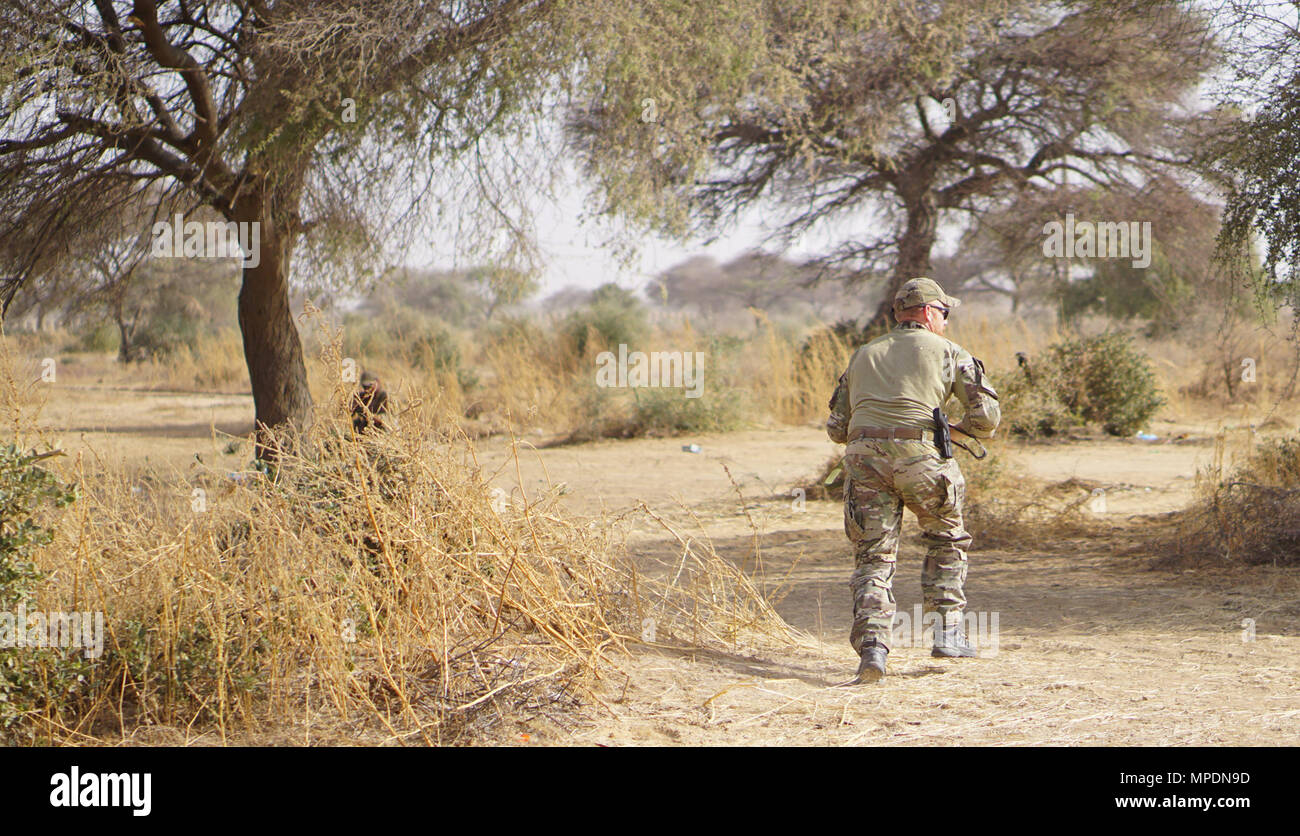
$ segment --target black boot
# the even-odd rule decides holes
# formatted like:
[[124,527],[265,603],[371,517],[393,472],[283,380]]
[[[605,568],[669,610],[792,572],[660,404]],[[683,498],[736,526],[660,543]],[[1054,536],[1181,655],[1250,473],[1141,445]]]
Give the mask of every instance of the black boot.
[[861,661],[857,673],[856,684],[866,684],[878,682],[885,674],[888,648],[877,642],[873,641],[863,645],[860,655]]
[[935,642],[932,649],[932,657],[945,658],[974,658],[978,656],[978,650],[968,642],[961,625],[960,624],[936,630]]

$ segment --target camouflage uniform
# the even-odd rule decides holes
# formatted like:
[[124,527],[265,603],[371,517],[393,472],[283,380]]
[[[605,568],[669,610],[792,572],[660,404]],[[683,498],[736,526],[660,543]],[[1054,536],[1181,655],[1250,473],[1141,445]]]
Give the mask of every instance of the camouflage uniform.
[[[933,443],[933,411],[954,394],[966,410],[958,428],[978,437],[991,437],[1001,417],[996,393],[985,377],[982,364],[956,344],[914,322],[902,322],[893,331],[857,349],[831,399],[827,431],[832,441],[848,444],[845,459],[845,532],[855,546],[856,566],[850,584],[854,599],[854,620],[850,640],[857,653],[872,640],[888,649],[896,607],[892,587],[904,505],[917,515],[927,548],[922,576],[924,611],[938,613],[945,628],[959,624],[966,601],[963,589],[967,571],[967,549],[972,539],[963,526],[965,483],[956,459],[942,459]],[[854,437],[856,431],[876,432],[893,428],[923,434],[917,441]]]
[[377,376],[369,372],[364,372],[361,378],[359,387],[352,397],[350,410],[354,431],[359,435],[373,429],[395,429],[395,424],[388,412],[388,394],[383,388]]

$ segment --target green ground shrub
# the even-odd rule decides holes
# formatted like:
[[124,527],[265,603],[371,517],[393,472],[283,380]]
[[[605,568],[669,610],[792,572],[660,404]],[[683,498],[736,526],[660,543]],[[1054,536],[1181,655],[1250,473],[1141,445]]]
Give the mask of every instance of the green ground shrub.
[[737,429],[743,421],[744,411],[743,393],[732,390],[710,392],[700,397],[686,398],[680,389],[647,389],[635,391],[636,403],[632,419],[632,435],[676,435],[701,432],[719,432]]
[[1064,341],[1053,345],[1041,358],[1027,359],[1020,371],[993,377],[1003,411],[1003,425],[1009,434],[1030,437],[1051,436],[1088,422],[1099,424],[1109,434],[1129,437],[1144,427],[1165,402],[1160,393],[1150,362],[1136,347],[1130,337],[1119,333],[1106,334]]
[[1132,435],[1147,425],[1150,419],[1165,402],[1161,396],[1149,359],[1136,348],[1131,337],[1113,332],[1093,337],[1067,341],[1051,347],[1053,361],[1060,373],[1060,399],[1070,410],[1088,421],[1101,424],[1106,432],[1119,436]]
[[[8,614],[14,621],[4,632],[27,630],[26,619],[17,619],[17,608],[36,611],[35,594],[45,577],[32,559],[32,552],[51,540],[52,532],[34,519],[39,508],[47,506],[63,507],[75,500],[77,493],[36,463],[37,459],[11,444],[0,447],[0,613]],[[80,649],[52,649],[22,646],[13,635],[5,635],[0,646],[0,742],[8,743],[21,740],[21,720],[30,712],[66,698],[83,684],[88,663]]]
[[568,314],[561,324],[561,331],[574,343],[577,357],[584,358],[592,351],[616,350],[620,344],[628,345],[630,350],[639,350],[650,330],[645,305],[630,292],[613,284],[606,284],[595,290],[591,303]]

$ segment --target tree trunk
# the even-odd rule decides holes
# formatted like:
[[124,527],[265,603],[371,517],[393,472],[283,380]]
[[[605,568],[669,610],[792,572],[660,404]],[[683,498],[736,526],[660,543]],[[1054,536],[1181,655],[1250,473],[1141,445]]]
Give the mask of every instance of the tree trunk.
[[116,323],[119,329],[119,362],[125,365],[131,362],[132,357],[131,346],[131,336],[119,311],[116,317]]
[[124,303],[120,287],[116,297],[112,303],[112,313],[114,321],[119,330],[119,352],[118,359],[121,364],[125,365],[130,363],[132,359],[131,343],[134,329],[129,329],[126,324],[124,312]]
[[238,316],[254,400],[257,435],[256,455],[260,459],[274,460],[278,449],[270,443],[272,431],[305,432],[312,423],[312,407],[301,341],[291,312],[288,278],[294,236],[290,221],[275,218],[273,212],[264,210],[237,219],[260,223],[259,263],[245,267],[238,302]]
[[[894,297],[902,285],[910,279],[929,275],[931,267],[931,252],[935,241],[937,214],[933,194],[927,189],[914,198],[906,201],[907,223],[903,234],[898,243],[898,259],[885,288],[885,292],[874,314],[865,327],[863,331],[884,330],[890,327]],[[952,288],[944,288],[946,293]]]

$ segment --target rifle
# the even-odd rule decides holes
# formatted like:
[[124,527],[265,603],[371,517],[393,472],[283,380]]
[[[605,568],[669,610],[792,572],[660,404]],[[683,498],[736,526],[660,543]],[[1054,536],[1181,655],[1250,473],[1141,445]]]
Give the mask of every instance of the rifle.
[[953,455],[952,442],[947,418],[940,407],[935,407],[932,413],[935,430],[935,444],[940,456],[944,459],[951,459]]
[[[953,444],[968,452],[976,461],[985,458],[988,451],[970,433],[955,427],[950,427],[946,416],[940,407],[936,407],[933,411],[933,417],[935,428],[935,444],[942,458],[949,459],[953,457]],[[951,429],[956,429],[976,443],[980,450],[978,454],[965,444],[951,438]]]

